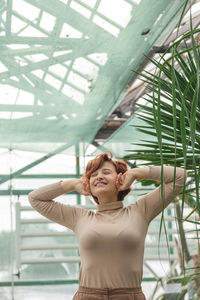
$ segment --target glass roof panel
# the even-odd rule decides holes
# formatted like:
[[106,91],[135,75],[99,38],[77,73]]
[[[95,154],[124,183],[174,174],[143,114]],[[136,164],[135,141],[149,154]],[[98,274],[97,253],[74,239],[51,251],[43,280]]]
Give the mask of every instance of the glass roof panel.
[[76,11],[84,16],[84,17],[89,18],[90,18],[90,17],[92,13],[89,9],[87,9],[83,6],[79,4],[75,1],[72,1],[70,5],[70,7]]
[[[7,97],[0,97],[0,112],[8,114],[0,119],[0,146],[16,147],[23,150],[40,151],[49,151],[49,144],[54,143],[58,145],[67,143],[71,144],[80,142],[91,143],[107,117],[115,108],[127,91],[127,84],[134,74],[133,70],[138,67],[157,40],[163,35],[174,29],[182,10],[184,3],[177,0],[163,1],[152,0],[150,12],[148,0],[141,1],[121,0],[104,1],[81,0],[66,1],[52,0],[47,2],[30,0],[12,0],[7,7],[3,1],[0,7],[1,22],[0,51],[0,61],[1,65],[0,82],[1,93]],[[5,98],[10,105],[5,107],[6,103]],[[144,31],[149,33],[144,35]]]
[[50,14],[46,12],[43,12],[40,22],[40,26],[46,30],[46,31],[51,32],[53,30],[56,20],[56,18]]
[[93,8],[95,5],[97,0],[79,0],[82,2]]
[[126,27],[128,24],[131,18],[132,14],[132,9],[133,9],[132,5],[123,0],[116,0],[114,6],[115,4],[115,9],[113,9],[113,5],[112,1],[101,0],[100,4],[97,11],[108,18],[109,19],[113,21],[117,24],[123,27]]

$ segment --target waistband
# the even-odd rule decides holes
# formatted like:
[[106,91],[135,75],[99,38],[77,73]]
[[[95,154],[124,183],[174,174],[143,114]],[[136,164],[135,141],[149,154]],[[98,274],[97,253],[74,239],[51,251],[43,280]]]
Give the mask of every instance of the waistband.
[[97,288],[92,288],[83,286],[79,286],[78,288],[78,292],[87,293],[95,294],[108,295],[123,294],[127,294],[134,293],[132,294],[142,293],[142,291],[141,287],[131,288]]

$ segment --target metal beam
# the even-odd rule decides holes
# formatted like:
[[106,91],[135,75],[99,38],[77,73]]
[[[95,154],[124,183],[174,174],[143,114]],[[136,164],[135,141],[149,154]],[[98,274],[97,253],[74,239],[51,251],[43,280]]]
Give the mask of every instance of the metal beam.
[[[79,155],[80,157],[80,151],[79,144],[75,144],[75,151],[76,167],[76,174],[79,179],[80,177],[80,160]],[[77,204],[80,205],[81,205],[81,196],[78,192],[77,194],[77,198],[76,196]]]
[[[35,20],[33,20],[33,22],[23,16],[18,13],[19,12],[13,11],[13,15],[20,19],[25,23],[28,25],[26,27],[30,26],[41,32],[46,35],[49,36],[49,32],[47,31],[41,27],[40,27],[34,23]],[[20,33],[22,31],[25,29],[23,27],[21,31],[20,29]],[[17,36],[19,33],[19,32],[17,32]]]
[[[171,53],[173,52],[173,48],[172,48],[168,51],[167,51],[169,47],[169,45],[164,45],[160,47],[154,47],[154,49],[156,53]],[[192,48],[192,43],[184,42],[182,42],[182,44],[181,42],[177,48],[177,50],[183,50],[185,49]]]
[[[112,39],[111,35],[109,33],[102,29],[96,24],[89,19],[86,18],[74,10],[68,5],[56,0],[51,0],[51,5],[49,5],[49,3],[45,1],[35,0],[27,0],[25,1],[29,3],[40,9],[45,11],[57,18],[59,19],[61,18],[65,23],[70,24],[77,30],[83,33],[83,35],[93,37],[89,34],[95,32],[95,39],[97,43],[96,36],[98,36],[98,43],[100,44],[107,39],[108,41]],[[76,23],[74,27],[74,24],[74,20],[76,20]],[[93,12],[93,10],[91,7],[91,12]],[[61,12],[63,12],[62,16]]]
[[157,280],[161,279],[160,278],[158,275],[157,273],[156,275],[156,273],[146,261],[144,259],[144,264],[146,267],[147,268],[148,268],[153,275],[154,275]]
[[[121,125],[120,122],[121,118],[119,117],[118,123],[118,127],[116,128],[107,128],[105,129],[107,122],[108,118],[112,117],[114,115],[119,111],[121,110],[123,113],[124,108],[124,104],[126,106],[126,110],[131,112],[131,116],[134,113],[135,109],[133,108],[133,99],[132,94],[134,93],[135,95],[135,91],[131,92],[129,91],[124,97],[120,103],[114,111],[107,118],[104,123],[104,124],[99,130],[94,139],[92,143],[95,141],[108,139],[115,131],[122,126],[124,122],[121,122]],[[149,63],[149,59],[145,58],[131,79],[128,83],[128,86],[131,87],[136,79],[137,79],[138,75],[137,73],[140,73]],[[142,96],[147,88],[143,85],[142,86],[142,91],[137,90],[136,94],[138,98]],[[148,54],[147,56],[152,58],[155,53],[155,50],[151,50]],[[135,99],[134,99],[135,102],[137,100]],[[124,115],[121,117],[124,118]],[[128,121],[129,117],[127,117]]]
[[36,245],[30,246],[32,245],[25,246],[21,246],[20,250],[22,251],[35,250],[33,251],[38,250],[51,250],[49,249],[53,250],[68,249],[76,249],[80,246],[79,245],[78,243],[69,243],[63,244],[65,243],[59,243],[61,244],[48,245],[50,244],[42,245]]
[[[105,127],[106,121],[113,116],[118,112],[122,111],[123,113],[129,110],[130,116],[135,112],[134,109],[133,102],[137,103],[135,102],[145,93],[147,89],[143,82],[140,88],[136,88],[131,91],[129,90],[115,110],[112,113],[105,121],[104,125],[101,127],[99,131],[95,137],[94,141],[98,140],[98,139],[102,140],[106,140],[108,138],[113,134],[115,130],[114,129],[107,132],[104,127]],[[159,47],[154,46],[147,55],[142,62],[139,67],[133,75],[131,79],[128,83],[128,87],[131,87],[137,78],[138,77],[138,73],[141,73],[144,69],[150,62],[148,58],[152,58],[156,53],[161,53],[165,51],[166,51],[169,46],[168,43],[174,42],[177,37],[176,30],[169,37],[165,42],[163,46]],[[187,31],[185,30],[190,30],[190,19],[189,21],[188,19],[187,24],[183,25],[179,31],[180,35],[185,33]],[[193,19],[193,28],[196,28],[200,23],[200,17],[199,12]],[[185,48],[185,45],[181,44],[180,47]],[[119,128],[122,124],[119,123]],[[120,122],[120,118],[119,116],[119,120]],[[122,118],[124,117],[123,115]]]
[[117,121],[109,122],[112,123],[113,124],[107,124],[108,122],[105,122],[105,123],[102,127],[97,133],[94,139],[95,140],[104,140],[109,138],[119,127],[125,123],[126,122],[122,121],[118,120],[120,121],[115,122]]
[[[64,62],[68,61],[69,60],[74,59],[80,55],[81,54],[73,50],[72,54],[71,52],[67,54],[61,55],[54,57],[53,56],[51,60],[49,60],[49,58],[41,60],[40,62],[30,63],[28,65],[24,66],[17,65],[15,60],[14,62],[16,65],[15,70],[13,66],[11,69],[12,70],[2,72],[0,75],[0,80],[10,78],[11,76],[15,76],[23,74],[29,73],[32,71],[49,67],[49,66]],[[1,58],[2,62],[4,62],[11,63],[7,58]],[[90,54],[90,50],[89,52],[86,54]]]
[[6,31],[6,35],[8,39],[11,35],[11,20],[12,12],[11,14],[12,10],[12,0],[7,0],[7,6],[6,21],[6,25],[5,27]]
[[[85,209],[96,209],[97,207],[93,204],[88,204],[84,205],[81,205],[79,206]],[[31,207],[33,206],[20,206],[20,211],[33,211],[35,210]]]
[[[95,8],[91,8],[90,6],[79,0],[77,0],[75,1],[81,5],[81,6],[85,7],[85,8],[90,10],[92,14],[91,15],[89,19],[92,20],[95,14],[96,15],[100,17],[114,26],[121,30],[123,30],[123,26],[120,25],[116,22],[112,20],[103,14],[101,13],[97,10],[98,6],[98,2],[96,3]],[[133,3],[130,4],[133,5]],[[100,4],[100,1],[99,2]]]
[[[71,280],[43,280],[39,281],[33,280],[35,281],[23,281],[25,280],[19,281],[14,281],[14,286],[32,286],[49,285],[58,285],[75,284],[79,284],[79,280],[77,279],[73,279]],[[153,282],[157,281],[157,279],[153,277],[145,277],[141,280],[144,282]],[[11,286],[12,285],[12,281],[1,281],[0,284],[1,287]]]
[[[38,80],[37,76],[33,75],[35,74],[30,74],[31,69],[29,69],[30,65],[26,66],[26,69],[22,69],[22,67],[20,68],[19,65],[14,61],[10,59],[6,58],[2,59],[2,60],[9,70],[9,71],[4,72],[0,75],[0,79],[4,79],[13,75],[18,75],[20,77],[21,73],[20,69],[21,69],[23,74],[23,72],[27,73],[26,75],[29,80],[36,86],[40,85],[41,89],[38,90],[34,88],[36,87],[31,86],[29,82],[27,81],[29,87],[29,91],[36,95],[38,97],[40,96],[35,93],[38,92],[41,94],[41,92],[44,88],[44,84],[46,88],[46,89],[50,89],[56,96],[59,92],[56,88],[53,87],[49,84],[45,82],[44,81],[39,83]],[[51,59],[52,60],[46,59],[41,62],[36,63],[36,66],[33,62],[32,64],[31,62],[32,68],[37,69],[39,66],[44,67],[45,65],[43,65],[45,62],[46,68],[51,65],[59,62],[59,57],[63,56],[64,55],[62,55]],[[72,86],[74,88],[84,94],[86,92],[76,86],[68,82],[68,85]],[[74,101],[68,97],[63,95],[64,100],[66,103],[66,98],[73,102],[74,105]],[[64,85],[64,80],[53,74],[53,76],[60,80]],[[46,99],[49,99],[49,94],[45,94],[45,92],[43,93],[46,95],[45,100],[45,105],[46,103]],[[67,57],[69,59],[68,54],[65,54],[64,57]],[[15,86],[20,84],[15,82]],[[64,58],[63,63],[66,59]],[[85,78],[82,74],[80,75]],[[22,77],[23,79],[24,81],[24,77]]]
[[[0,196],[8,196],[12,194],[13,195],[18,195],[16,196],[23,195],[28,195],[31,191],[32,193],[33,188],[32,190],[28,190],[14,189],[15,190],[11,189],[7,189],[9,190],[0,190]],[[77,192],[76,191],[72,191],[68,193],[67,194],[77,195]]]
[[68,143],[60,147],[54,151],[47,154],[41,158],[35,161],[20,169],[11,174],[6,176],[2,179],[0,179],[0,184],[1,184],[11,179],[16,177],[22,173],[35,166],[46,160],[55,155],[65,150],[74,144],[73,143],[73,142],[69,143]]
[[37,237],[51,237],[55,236],[58,237],[56,236],[65,237],[69,236],[72,237],[76,237],[73,231],[68,231],[70,232],[65,231],[43,232],[37,232],[39,231],[31,232],[30,231],[27,233],[23,233],[21,232],[20,236],[23,238],[28,238],[32,237],[30,238]]
[[[53,57],[56,45],[56,40],[60,39],[59,38],[60,32],[62,28],[63,24],[62,18],[58,18],[60,19],[56,19],[56,23],[52,32],[51,35],[53,38],[55,42],[52,46],[51,49],[48,54],[49,56],[49,63],[50,61],[50,64],[53,59]],[[52,72],[49,72],[48,69],[50,68],[46,67],[44,70],[43,77],[42,75],[41,82],[42,80],[44,84],[44,80],[47,74]],[[62,80],[60,78],[56,78],[59,80],[63,83],[60,86],[59,91],[61,91],[64,84],[64,80],[61,81]],[[55,77],[57,77],[56,74],[51,74]],[[62,13],[63,15],[63,12]]]
[[[11,38],[4,37],[6,36],[1,36],[0,39],[0,44],[2,45],[15,44],[19,44],[38,45],[43,45],[52,46],[54,39],[51,38],[53,37],[28,37],[14,36],[9,37]],[[89,43],[92,41],[88,39],[83,39],[71,38],[65,37],[67,38],[60,38],[57,40],[56,41],[56,45],[59,46],[65,46],[65,50],[67,50],[77,48],[81,46],[81,43]],[[92,38],[94,42],[95,42],[94,38]]]
[[[174,42],[175,40],[179,38],[186,33],[191,30],[190,19],[189,17],[188,20],[184,22],[184,25],[183,23],[180,29],[179,27],[178,34],[177,33],[177,27],[176,29],[167,39],[164,44],[167,45]],[[199,11],[195,13],[191,13],[193,14],[192,19],[192,25],[193,29],[197,28],[200,23],[200,15]]]
[[[41,80],[38,83],[38,77],[31,73],[28,74],[26,74],[27,78],[31,80],[34,84],[37,87],[41,87],[46,90],[50,90],[54,95],[60,94],[61,93],[60,89],[57,89],[50,84],[46,82]],[[61,83],[61,85],[62,87],[62,84],[67,83],[67,85],[73,87],[73,89],[74,89],[82,93],[82,94],[86,94],[87,93],[72,83],[65,80],[65,82],[60,78],[59,79]],[[66,98],[69,99],[69,100],[72,104],[73,105],[75,101],[68,97],[63,95],[62,97],[64,98],[65,96],[65,101],[66,103]],[[47,97],[45,98],[45,102],[46,104],[46,98],[49,98],[48,97],[49,93],[46,93]],[[77,103],[78,109],[80,109],[80,105],[78,104]],[[58,76],[54,75],[52,75],[56,78]],[[34,94],[37,96],[37,93]],[[69,69],[70,69],[69,67],[68,71],[69,73]],[[57,106],[57,103],[56,104]]]
[[[4,82],[4,84],[9,84],[14,87],[19,88],[34,94],[35,95],[40,98],[41,102],[42,100],[45,106],[49,105],[48,106],[48,110],[52,102],[53,103],[56,102],[56,109],[60,108],[59,107],[59,103],[62,107],[68,100],[73,105],[74,111],[77,111],[80,107],[80,105],[65,95],[63,95],[55,94],[55,92],[51,94],[45,93],[46,89],[42,89],[38,88],[41,86],[42,88],[42,84],[39,80],[39,82],[36,81],[38,81],[36,76],[32,74],[31,80],[32,79],[34,78],[34,81],[35,87],[32,87],[28,81],[27,79],[27,84],[29,84],[29,86],[27,85],[26,87],[23,83],[23,80],[19,82],[15,81],[16,80],[9,79]],[[43,107],[41,106],[37,107],[40,109]],[[48,84],[44,83],[43,86],[44,88],[44,84],[46,84],[45,87]]]
[[[26,74],[26,77],[32,82],[34,86],[31,85],[28,80],[26,80],[24,76],[22,77],[19,73],[18,77],[20,81],[20,82],[15,81],[10,79],[5,81],[4,83],[9,83],[13,86],[17,87],[21,89],[22,88],[27,91],[32,93],[42,101],[43,100],[45,110],[48,103],[51,102],[50,105],[53,101],[53,104],[56,100],[59,104],[59,106],[57,103],[55,111],[58,109],[62,109],[59,107],[66,103],[66,99],[67,100],[71,103],[74,110],[75,111],[80,108],[80,105],[65,95],[60,95],[58,90],[47,83],[43,81],[38,81],[38,77],[36,75],[32,74]],[[13,61],[6,59],[7,60],[2,62],[7,66],[9,70],[12,70],[14,66],[18,67],[18,65]],[[43,106],[35,106],[37,111],[37,109],[42,109],[43,111]],[[51,89],[52,95],[51,95],[45,91],[47,90]],[[50,106],[50,112],[51,110],[52,106],[51,108]],[[52,114],[55,115],[55,112]],[[70,83],[67,84],[71,85]],[[49,112],[49,107],[48,110]]]
[[[4,56],[22,56],[20,57],[27,55],[41,54],[41,53],[46,55],[46,53],[47,53],[51,50],[52,46],[40,46],[38,47],[32,46],[28,48],[16,49],[10,49],[9,47],[3,46],[1,44],[0,53],[1,57]],[[66,45],[60,46],[56,45],[55,50],[56,51],[66,51],[70,49],[68,48],[66,50]]]
[[[44,106],[38,105],[8,105],[0,104],[0,111],[3,112],[3,111],[6,112],[33,112],[31,113],[38,112],[38,111],[42,114],[46,116],[47,114],[47,107],[46,102]],[[59,106],[51,107],[53,106],[48,106],[48,115],[56,115],[56,113],[60,113],[61,111],[61,107]],[[45,95],[48,96],[48,94]],[[64,111],[63,113],[65,113]],[[66,99],[65,100],[66,102]]]
[[101,150],[103,152],[107,151],[109,149],[107,149],[103,146],[100,144],[94,139],[91,143],[92,145],[96,147],[96,148]]
[[[74,284],[78,284],[79,282],[77,278],[77,280],[73,279],[74,280],[49,280],[31,281],[23,281],[25,280],[19,281],[14,281],[14,286],[32,286],[49,285],[59,285]],[[1,281],[0,284],[1,287],[11,286],[12,285],[12,281]],[[14,274],[17,275],[19,274]]]
[[[45,178],[43,179],[56,178],[77,178],[77,175],[75,174],[28,174],[24,175],[20,175],[14,177],[16,178],[21,179],[30,179],[37,178],[41,179]],[[0,174],[0,178],[4,178],[4,176],[11,176],[8,174]]]

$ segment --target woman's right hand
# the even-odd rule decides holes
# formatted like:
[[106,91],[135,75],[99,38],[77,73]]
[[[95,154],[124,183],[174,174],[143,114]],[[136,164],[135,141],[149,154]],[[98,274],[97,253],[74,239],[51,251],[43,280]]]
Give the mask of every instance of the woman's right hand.
[[75,190],[82,195],[88,196],[91,195],[89,187],[89,184],[85,181],[87,180],[81,179],[75,179],[74,182],[74,190]]

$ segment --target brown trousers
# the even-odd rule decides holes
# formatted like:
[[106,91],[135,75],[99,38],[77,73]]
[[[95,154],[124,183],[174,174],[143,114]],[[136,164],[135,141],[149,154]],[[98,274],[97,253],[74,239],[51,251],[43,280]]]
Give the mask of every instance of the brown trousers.
[[141,288],[117,288],[113,289],[105,288],[90,288],[82,286],[79,286],[79,287],[72,300],[146,300]]

